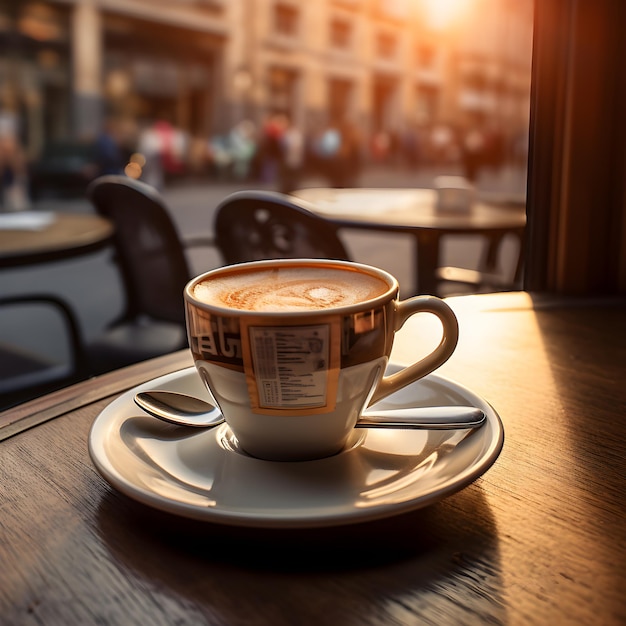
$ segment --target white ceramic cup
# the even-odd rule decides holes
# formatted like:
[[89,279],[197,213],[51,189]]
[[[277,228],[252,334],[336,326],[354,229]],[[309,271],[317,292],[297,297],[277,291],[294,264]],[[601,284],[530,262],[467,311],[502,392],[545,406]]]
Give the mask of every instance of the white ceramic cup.
[[[418,296],[400,301],[398,280],[381,269],[350,262],[309,259],[284,259],[231,265],[207,272],[189,281],[184,292],[189,344],[197,370],[243,450],[253,456],[270,460],[307,460],[329,456],[345,447],[364,408],[436,369],[452,355],[458,339],[458,322],[446,302],[433,296]],[[412,314],[430,312],[439,318],[443,328],[441,341],[430,354],[392,375],[384,376],[395,334]]]

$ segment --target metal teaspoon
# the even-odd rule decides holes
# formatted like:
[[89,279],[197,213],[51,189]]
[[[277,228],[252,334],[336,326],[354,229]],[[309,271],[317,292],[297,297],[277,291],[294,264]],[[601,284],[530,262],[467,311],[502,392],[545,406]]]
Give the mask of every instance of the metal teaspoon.
[[[359,428],[371,427],[386,428],[433,429],[456,429],[480,427],[486,420],[486,414],[479,408],[464,406],[437,406],[435,407],[420,407],[367,411],[360,417],[355,426]],[[137,393],[134,398],[136,404],[152,416],[173,424],[201,428],[208,428],[216,426],[224,421],[223,415],[218,408],[207,402],[198,398],[177,392],[155,390]]]

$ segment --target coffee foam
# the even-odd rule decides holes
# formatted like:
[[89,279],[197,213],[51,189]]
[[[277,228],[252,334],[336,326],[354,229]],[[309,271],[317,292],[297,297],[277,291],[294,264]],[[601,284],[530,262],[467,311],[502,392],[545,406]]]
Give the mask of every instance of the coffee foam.
[[293,267],[286,267],[238,272],[214,276],[199,283],[194,287],[193,294],[195,298],[205,303],[240,310],[274,312],[287,311],[320,310],[356,304],[380,296],[388,290],[389,286],[382,278],[360,271],[351,271],[334,268],[308,267]]

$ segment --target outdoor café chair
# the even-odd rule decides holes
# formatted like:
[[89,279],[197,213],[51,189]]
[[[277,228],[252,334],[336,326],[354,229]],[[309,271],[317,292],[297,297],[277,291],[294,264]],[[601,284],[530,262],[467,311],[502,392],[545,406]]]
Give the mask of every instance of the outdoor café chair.
[[125,176],[107,175],[95,179],[88,187],[87,194],[98,213],[113,221],[115,229],[113,240],[115,260],[120,270],[125,298],[125,310],[86,348],[93,374],[101,373],[187,347],[183,294],[184,287],[192,276],[186,252],[189,247],[212,246],[213,240],[208,237],[181,238],[162,195],[152,186]]
[[226,197],[217,207],[214,220],[215,243],[225,264],[267,259],[288,258],[324,258],[342,260],[351,260],[349,254],[334,225],[329,221],[308,210],[306,202],[281,193],[261,190],[235,192]]
[[[11,320],[18,316],[21,321],[27,320],[34,331],[27,336],[15,336],[9,333],[0,340],[0,411],[25,401],[51,392],[86,378],[84,345],[78,321],[71,307],[57,296],[37,293],[26,295],[0,297],[0,324],[6,329],[11,327]],[[51,352],[41,328],[52,329],[45,331],[59,333],[63,341]]]

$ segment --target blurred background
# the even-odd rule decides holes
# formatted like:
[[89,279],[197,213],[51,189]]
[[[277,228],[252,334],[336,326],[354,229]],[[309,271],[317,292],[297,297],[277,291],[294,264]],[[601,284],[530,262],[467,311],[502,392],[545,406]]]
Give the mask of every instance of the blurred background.
[[[533,0],[319,0],[307,3],[287,0],[0,0],[0,133],[2,148],[4,210],[18,210],[42,198],[83,194],[86,183],[99,174],[122,171],[160,187],[183,181],[244,181],[269,183],[285,189],[301,183],[301,178],[311,174],[323,177],[325,185],[357,185],[365,167],[385,165],[411,172],[427,167],[463,173],[472,180],[510,168],[524,168],[527,157]],[[277,161],[279,142],[288,153],[290,179],[282,180]],[[328,164],[339,148],[350,154],[350,166],[339,171]]]
[[[161,192],[181,237],[212,232],[214,209],[229,193],[242,188],[288,191],[309,187],[433,188],[437,175],[465,176],[484,198],[492,194],[514,199],[517,207],[525,203],[529,121],[534,0],[132,0],[0,0],[0,213],[95,213],[85,194],[88,183],[102,174],[120,173],[149,183]],[[50,292],[73,310],[87,344],[125,312],[125,289],[111,248],[78,257],[16,267],[0,267],[0,298]],[[408,234],[346,230],[343,238],[352,259],[384,268],[399,278],[403,297],[414,293],[414,241]],[[50,322],[33,322],[22,312],[9,309],[0,316],[0,345],[19,339],[29,352],[43,352],[55,362],[63,351],[62,333]],[[482,238],[452,235],[442,245],[442,264],[473,268],[481,261]],[[189,253],[191,270],[196,274],[224,264],[216,249]],[[500,249],[503,265],[512,275],[520,250],[519,241],[506,239]],[[15,361],[4,359],[7,373],[15,369]]]

